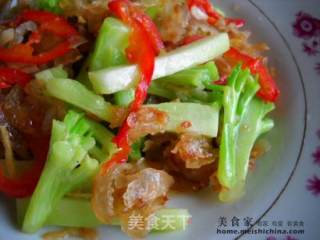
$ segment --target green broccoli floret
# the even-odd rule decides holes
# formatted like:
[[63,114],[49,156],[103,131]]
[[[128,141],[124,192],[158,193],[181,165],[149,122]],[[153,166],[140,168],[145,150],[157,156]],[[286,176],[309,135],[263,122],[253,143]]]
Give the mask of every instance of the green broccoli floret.
[[183,102],[210,103],[217,101],[215,97],[216,93],[215,91],[206,91],[205,88],[211,90],[212,82],[213,82],[219,79],[219,74],[215,63],[211,61],[203,65],[196,66],[162,78],[152,81],[151,85],[148,90],[148,93],[157,96],[165,98],[172,100],[179,98]]
[[87,119],[86,118],[86,122],[90,125],[90,130],[96,142],[95,146],[89,150],[89,155],[94,158],[101,162],[105,161],[111,157],[111,155],[117,151],[117,147],[116,146],[112,141],[113,137],[114,137],[113,133],[112,133],[101,124],[98,123],[94,121]]
[[219,195],[219,199],[224,202],[233,202],[237,200],[242,197],[245,193],[245,185],[249,167],[250,154],[255,143],[259,136],[269,131],[273,128],[274,124],[273,120],[265,116],[274,109],[274,104],[270,103],[266,103],[255,97],[249,102],[246,110],[243,115],[239,123],[236,143],[235,148],[236,170],[235,168],[236,176],[236,184],[231,188],[226,191],[222,191]]
[[243,195],[245,188],[245,182],[247,177],[250,154],[257,138],[262,134],[270,130],[274,125],[272,119],[265,118],[268,113],[274,109],[274,104],[270,103],[266,103],[259,99],[255,96],[260,87],[258,81],[250,73],[248,69],[242,71],[241,66],[237,66],[229,77],[227,86],[222,87],[223,91],[222,104],[224,110],[223,127],[221,136],[218,171],[218,179],[220,183],[226,190],[222,191],[219,196],[221,201],[228,202],[238,199]]
[[[73,111],[69,111],[63,122],[54,120],[53,123],[48,158],[39,181],[31,199],[23,224],[23,230],[26,232],[34,232],[41,228],[54,208],[65,194],[83,185],[91,180],[98,170],[99,164],[98,160],[91,157],[89,154],[90,150],[93,156],[103,159],[110,153],[111,145],[110,141],[111,137],[106,135],[107,130],[98,124],[90,121],[80,114]],[[107,143],[109,137],[110,146],[106,145],[97,144],[97,142],[102,142],[104,137]]]

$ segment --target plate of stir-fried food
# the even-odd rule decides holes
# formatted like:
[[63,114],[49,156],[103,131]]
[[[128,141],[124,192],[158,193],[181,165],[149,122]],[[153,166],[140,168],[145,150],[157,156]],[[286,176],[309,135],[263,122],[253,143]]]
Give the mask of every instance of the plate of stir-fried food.
[[264,214],[278,197],[293,171],[303,133],[304,102],[301,83],[289,51],[280,34],[256,7],[247,1],[212,2],[205,0],[95,0],[38,0],[34,1],[3,1],[0,22],[0,192],[9,204],[15,204],[17,220],[9,224],[8,239],[33,239],[36,235],[47,239],[57,239],[72,235],[94,240],[98,235],[102,239],[142,238],[213,239],[217,233],[215,229],[220,216],[253,216],[252,224]]

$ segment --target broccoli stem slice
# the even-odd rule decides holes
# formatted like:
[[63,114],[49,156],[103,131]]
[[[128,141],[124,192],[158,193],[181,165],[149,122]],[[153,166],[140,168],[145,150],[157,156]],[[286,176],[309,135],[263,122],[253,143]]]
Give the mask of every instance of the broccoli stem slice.
[[59,78],[53,78],[48,81],[44,81],[47,93],[51,96],[73,105],[92,114],[105,121],[110,122],[112,117],[112,113],[113,107],[111,103],[105,101],[103,97],[96,94],[88,89],[83,85],[75,80]]
[[[211,137],[216,137],[218,132],[219,118],[220,108],[216,104],[208,105],[201,104],[197,103],[188,103],[170,102],[165,103],[145,105],[143,106],[155,108],[168,114],[168,121],[164,128],[165,131],[172,132],[182,131],[194,133]],[[184,122],[188,122],[191,126],[185,129],[181,128],[181,126]]]
[[91,180],[98,170],[99,162],[88,155],[88,151],[96,144],[95,140],[90,132],[90,125],[84,120],[83,115],[69,111],[63,122],[53,121],[52,133],[47,161],[44,168],[36,188],[33,194],[23,222],[22,229],[26,232],[34,232],[41,228],[62,197],[67,193],[79,187],[85,183]]
[[103,97],[96,94],[92,91],[87,88],[81,83],[77,81],[73,80],[67,78],[68,76],[67,72],[61,66],[56,67],[42,71],[36,74],[36,79],[42,82],[45,87],[46,94],[70,104],[88,112],[96,116],[101,119],[106,121],[110,121],[112,117],[113,106],[110,102],[105,101]]
[[[68,227],[86,227],[90,228],[97,227],[103,225],[96,217],[91,207],[90,201],[89,199],[79,198],[66,197],[61,199],[58,205],[54,209],[46,221],[45,225],[61,226]],[[156,211],[155,215],[157,219],[157,226],[154,226],[153,231],[180,231],[185,230],[191,217],[188,210],[184,209],[164,208]],[[16,201],[18,224],[21,224],[29,204],[30,199],[17,199]],[[111,225],[119,225],[119,220],[114,219]],[[166,219],[170,218],[171,227],[166,224]]]

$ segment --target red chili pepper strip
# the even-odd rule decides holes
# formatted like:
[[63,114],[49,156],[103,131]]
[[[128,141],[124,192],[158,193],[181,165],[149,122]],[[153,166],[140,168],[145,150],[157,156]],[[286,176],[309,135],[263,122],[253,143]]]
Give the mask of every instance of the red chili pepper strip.
[[34,164],[31,168],[22,174],[22,175],[15,179],[11,179],[5,176],[2,168],[0,166],[0,191],[8,196],[16,198],[22,198],[30,196],[33,192],[36,186],[41,174],[47,155],[49,143],[49,140],[41,138],[42,139],[33,139],[29,142],[31,151],[32,151],[35,157]]
[[12,85],[17,84],[23,87],[32,79],[31,75],[28,74],[20,70],[16,69],[9,68],[5,67],[0,67],[0,89],[11,87]]
[[260,98],[268,102],[275,102],[278,97],[279,97],[280,93],[280,91],[270,73],[263,63],[261,58],[254,58],[245,54],[241,53],[241,52],[234,48],[232,48],[224,54],[224,57],[233,61],[242,62],[243,66],[243,68],[249,68],[252,74],[258,74],[259,76],[260,89],[257,94]]
[[64,55],[70,50],[72,49],[72,44],[68,42],[62,42],[49,51],[36,55],[32,55],[33,51],[33,47],[23,44],[17,45],[11,48],[4,48],[0,47],[0,61],[13,62],[19,63],[34,64],[45,64],[55,59]]
[[263,65],[262,61],[258,61],[260,62],[255,66],[255,72],[260,75],[259,76],[259,82],[261,87],[257,94],[257,96],[264,100],[268,102],[275,102],[279,96],[280,95],[280,91],[275,82],[273,78],[267,68]]
[[[145,32],[145,37],[151,44],[156,54],[157,56],[161,50],[165,48],[159,32],[156,26],[150,17],[140,10],[136,8],[129,8],[133,17],[137,23],[139,23],[141,30]],[[138,34],[139,36],[144,35],[142,34]],[[139,44],[139,42],[136,43]]]
[[223,55],[227,58],[230,58],[235,60],[240,61],[247,66],[252,65],[253,62],[257,60],[253,58],[252,57],[242,53],[238,50],[232,47]]
[[[132,27],[133,27],[133,30],[141,29],[146,32],[145,37],[151,44],[154,50],[158,54],[160,50],[164,49],[164,46],[157,28],[151,18],[138,8],[134,7],[132,3],[128,0],[113,0],[108,5],[111,12],[121,19],[126,23]],[[142,44],[141,42],[136,44]]]
[[[73,48],[73,44],[67,39],[69,38],[78,34],[78,33],[66,20],[59,16],[52,13],[44,12],[45,11],[27,10],[19,17],[17,22],[20,23],[26,21],[33,21],[39,24],[39,28],[38,31],[32,33],[27,43],[19,44],[13,46],[9,48],[0,47],[0,61],[30,64],[45,64],[55,59],[64,55]],[[41,33],[45,32],[51,32],[58,36],[64,38],[64,41],[58,44],[54,47],[48,51],[34,55],[33,56],[34,49],[32,45],[36,44],[41,42]]]
[[233,23],[237,26],[236,27],[240,28],[244,26],[245,25],[245,21],[244,19],[236,18],[225,18],[226,24],[228,25],[232,23]]
[[0,61],[9,62],[23,63],[30,64],[44,64],[55,59],[64,55],[70,50],[72,49],[72,44],[67,41],[64,41],[56,46],[52,49],[46,52],[38,54],[39,55],[33,55],[33,51],[34,51],[33,47],[27,44],[21,44],[14,46],[10,48],[6,48],[0,47]]
[[75,28],[70,25],[64,18],[55,14],[49,12],[36,10],[26,10],[28,11],[24,11],[20,17],[20,21],[33,21],[40,25],[41,32],[45,30],[49,32],[53,33],[58,36],[65,37],[69,37],[75,35],[79,34],[78,33]]
[[243,26],[244,26],[245,22],[243,19],[224,18],[224,17],[214,9],[214,7],[210,1],[208,0],[188,0],[187,2],[189,10],[193,9],[192,8],[192,7],[196,7],[200,9],[208,15],[208,23],[213,25],[214,24],[220,19],[223,18],[225,19],[225,21],[227,25],[233,23],[239,28]]
[[131,151],[131,147],[129,146],[125,147],[122,147],[120,151],[116,152],[109,161],[107,161],[102,165],[101,169],[101,173],[104,174],[111,168],[115,165],[117,164],[121,164],[126,162]]
[[222,75],[219,80],[215,81],[214,84],[218,85],[222,85],[223,86],[227,84],[227,77],[228,79],[227,75]]
[[[150,18],[140,10],[135,7],[129,0],[114,0],[109,3],[109,10],[132,28],[132,32],[129,41],[129,46],[126,50],[128,60],[132,63],[138,64],[140,71],[140,80],[135,92],[135,98],[129,108],[129,115],[139,110],[139,109],[147,97],[147,91],[151,81],[154,68],[155,57],[164,46],[156,27]],[[128,135],[131,128],[127,118],[114,139],[114,141],[120,149],[111,159],[102,166],[102,174],[106,173],[114,164],[122,163],[126,162],[131,149]]]

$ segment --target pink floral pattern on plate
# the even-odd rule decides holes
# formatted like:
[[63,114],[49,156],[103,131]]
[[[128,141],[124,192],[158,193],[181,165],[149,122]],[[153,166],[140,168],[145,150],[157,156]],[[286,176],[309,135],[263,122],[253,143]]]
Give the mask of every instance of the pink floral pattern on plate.
[[[291,25],[293,26],[293,31],[294,35],[303,40],[302,44],[303,50],[307,55],[313,57],[317,56],[320,52],[320,19],[317,18],[308,13],[300,11],[296,14],[296,18],[295,22]],[[315,70],[320,76],[320,62],[319,62],[315,64]]]
[[320,146],[318,146],[315,151],[314,151],[312,155],[313,157],[314,163],[320,166]]
[[320,178],[318,178],[315,174],[313,177],[308,179],[307,185],[307,189],[314,195],[316,196],[320,196]]
[[[320,167],[320,146],[318,146],[312,154],[314,162],[314,164],[319,165]],[[320,130],[318,130],[317,133],[318,138],[320,139]],[[319,66],[320,67],[320,63]],[[320,68],[318,69],[320,70]]]
[[[314,196],[320,196],[320,178],[316,175],[315,175],[307,180],[307,184],[306,186],[307,190],[311,192]],[[318,146],[312,154],[313,159],[313,163],[320,166],[320,146]],[[318,138],[320,139],[320,130],[318,130],[317,133]]]

